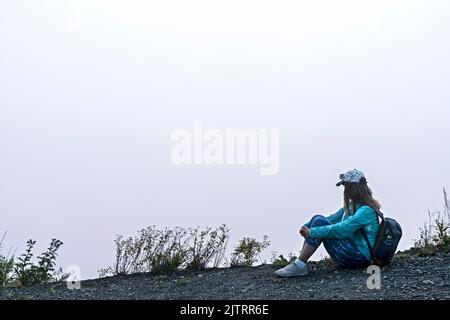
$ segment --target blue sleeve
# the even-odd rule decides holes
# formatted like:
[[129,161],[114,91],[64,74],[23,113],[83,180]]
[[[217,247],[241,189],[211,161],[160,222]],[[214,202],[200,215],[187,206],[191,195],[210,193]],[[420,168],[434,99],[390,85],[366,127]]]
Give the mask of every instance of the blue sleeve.
[[[341,221],[342,217],[344,213],[344,208],[341,208],[340,210],[335,213],[331,214],[325,217],[332,223],[333,224],[334,224],[340,221]],[[309,222],[308,222],[304,224],[304,226],[308,226],[309,224]]]
[[315,227],[311,228],[310,233],[310,237],[319,239],[326,238],[330,238],[341,239],[350,238],[358,230],[371,223],[374,218],[374,210],[370,207],[366,206],[362,206],[357,210],[355,214],[349,217],[343,221],[333,224],[325,226]]
[[340,210],[333,214],[331,214],[328,216],[327,217],[329,221],[333,224],[340,222],[344,213],[344,208],[341,208]]

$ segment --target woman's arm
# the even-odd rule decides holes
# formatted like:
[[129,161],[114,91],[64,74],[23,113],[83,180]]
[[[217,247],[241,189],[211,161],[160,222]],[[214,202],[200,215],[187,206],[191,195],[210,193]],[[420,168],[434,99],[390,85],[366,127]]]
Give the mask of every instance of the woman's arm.
[[344,208],[341,208],[340,210],[333,214],[328,215],[326,218],[333,224],[335,224],[341,221],[342,219],[342,217],[345,211]]
[[[340,210],[335,213],[331,214],[325,217],[333,224],[334,224],[340,221],[341,221],[342,217],[344,213],[344,209],[342,207]],[[303,225],[304,226],[309,228],[309,222],[308,222]]]
[[368,224],[372,221],[376,214],[373,208],[366,206],[362,206],[357,210],[355,214],[347,218],[346,220],[329,225],[326,226],[314,227],[310,229],[310,236],[313,238],[332,238],[341,239],[350,238],[357,230],[362,228]]

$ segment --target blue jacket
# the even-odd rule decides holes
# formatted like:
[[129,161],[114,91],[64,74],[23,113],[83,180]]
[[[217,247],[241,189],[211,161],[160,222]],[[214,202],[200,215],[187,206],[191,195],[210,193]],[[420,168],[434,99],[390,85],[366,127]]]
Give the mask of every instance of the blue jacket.
[[372,247],[374,246],[376,239],[379,227],[377,215],[375,210],[368,206],[358,206],[356,211],[353,215],[350,209],[350,214],[346,214],[344,208],[342,208],[337,212],[326,217],[333,223],[330,225],[315,227],[311,228],[310,233],[311,238],[326,239],[324,238],[343,239],[349,239],[353,241],[360,252],[370,261],[371,261],[370,251],[365,240],[360,231],[360,229],[364,227]]

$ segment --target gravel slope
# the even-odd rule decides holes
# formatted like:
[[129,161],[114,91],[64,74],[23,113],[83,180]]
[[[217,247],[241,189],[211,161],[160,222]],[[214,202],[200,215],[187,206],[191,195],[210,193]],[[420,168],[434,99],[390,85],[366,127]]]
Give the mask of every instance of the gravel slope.
[[272,272],[278,268],[271,265],[264,265],[256,267],[248,267],[212,269],[201,271],[181,271],[168,275],[135,274],[83,281],[80,290],[68,290],[64,284],[52,284],[23,288],[14,288],[0,289],[0,299],[284,299],[450,299],[450,254],[442,254],[432,257],[418,257],[410,252],[397,254],[392,263],[381,270],[381,290],[369,290],[366,285],[369,274],[364,270],[348,270],[340,269],[328,262],[313,262],[309,264],[310,273],[307,277],[285,279],[274,276]]

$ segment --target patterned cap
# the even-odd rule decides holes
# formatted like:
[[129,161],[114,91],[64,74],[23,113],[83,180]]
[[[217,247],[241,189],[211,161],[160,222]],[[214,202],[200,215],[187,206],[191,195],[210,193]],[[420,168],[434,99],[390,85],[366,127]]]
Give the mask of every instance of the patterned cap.
[[367,182],[364,174],[360,171],[356,169],[348,171],[344,174],[341,174],[340,177],[341,181],[340,181],[335,185],[337,186],[344,185],[342,184],[349,183],[363,183]]

